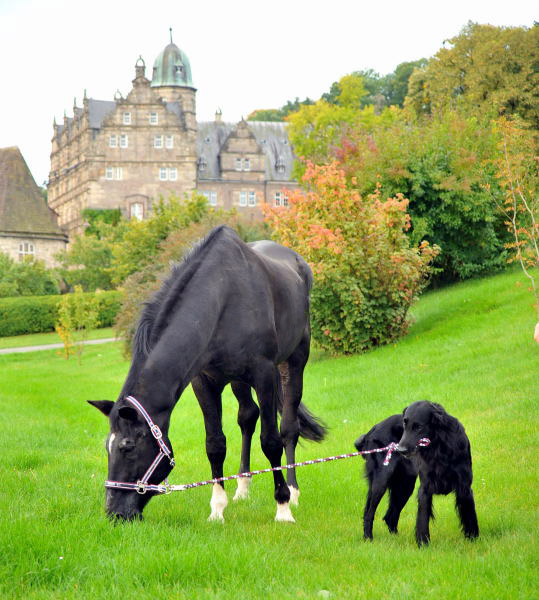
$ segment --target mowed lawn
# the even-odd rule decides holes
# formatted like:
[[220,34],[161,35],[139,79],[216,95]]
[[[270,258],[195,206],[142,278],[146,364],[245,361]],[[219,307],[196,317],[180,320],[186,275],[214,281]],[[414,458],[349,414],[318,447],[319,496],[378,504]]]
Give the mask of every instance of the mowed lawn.
[[[233,504],[234,485],[228,484],[229,501],[224,524],[208,523],[210,486],[153,499],[145,510],[145,521],[115,526],[104,517],[105,442],[108,421],[84,400],[116,398],[128,368],[117,343],[85,348],[81,367],[74,358],[67,362],[52,351],[0,356],[1,459],[0,466],[0,589],[3,598],[173,598],[250,599],[254,598],[485,599],[537,599],[538,505],[537,499],[539,346],[531,339],[535,322],[532,297],[521,273],[514,272],[427,293],[414,308],[415,322],[408,336],[397,343],[361,356],[332,358],[315,351],[306,371],[304,399],[309,408],[329,424],[329,437],[320,445],[305,443],[298,450],[298,460],[353,451],[353,440],[377,422],[421,398],[437,401],[464,423],[472,445],[475,496],[481,534],[476,543],[467,542],[460,533],[452,497],[435,497],[436,521],[431,525],[431,547],[418,550],[414,541],[415,495],[404,509],[398,536],[390,536],[382,521],[385,499],[378,510],[372,544],[362,540],[360,522],[366,491],[361,457],[299,469],[300,507],[293,509],[297,524],[274,523],[275,506],[271,474],[254,477],[249,500]],[[179,484],[209,478],[201,413],[190,389],[175,408],[170,432],[178,464],[170,480]],[[228,391],[224,403],[224,425],[229,445],[224,473],[235,473],[239,465],[240,434],[236,422],[237,404]],[[257,441],[253,449],[253,469],[268,466]]]

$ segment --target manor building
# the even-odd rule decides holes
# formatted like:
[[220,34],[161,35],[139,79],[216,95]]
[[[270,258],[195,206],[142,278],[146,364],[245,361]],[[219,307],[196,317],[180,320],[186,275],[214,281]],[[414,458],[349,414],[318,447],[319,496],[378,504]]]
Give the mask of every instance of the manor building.
[[233,207],[253,220],[261,217],[260,204],[287,205],[286,190],[297,188],[298,184],[292,179],[294,155],[289,143],[285,122],[250,122],[228,123],[223,121],[219,110],[214,121],[196,123],[196,90],[193,85],[189,60],[185,54],[171,41],[154,61],[151,81],[146,77],[144,60],[137,59],[132,89],[125,98],[118,91],[112,101],[89,99],[85,92],[81,108],[74,103],[72,117],[65,116],[61,124],[54,122],[48,192],[48,204],[59,216],[59,225],[71,235],[83,232],[85,225],[82,212],[85,208],[102,209],[120,209],[127,218],[143,219],[151,212],[153,203],[172,194],[182,197],[196,189],[206,196],[210,205],[229,209]]

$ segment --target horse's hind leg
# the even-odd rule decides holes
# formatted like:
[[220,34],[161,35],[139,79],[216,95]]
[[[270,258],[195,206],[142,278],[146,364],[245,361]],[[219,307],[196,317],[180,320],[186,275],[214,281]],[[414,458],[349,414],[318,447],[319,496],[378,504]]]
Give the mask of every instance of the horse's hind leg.
[[[253,400],[250,386],[240,382],[231,382],[231,388],[239,403],[238,417],[238,421],[242,434],[242,444],[240,466],[240,474],[250,470],[250,455],[252,438],[260,412],[258,407]],[[247,498],[251,481],[251,477],[243,477],[238,480],[237,489],[233,499],[236,500]]]
[[[281,389],[280,376],[279,371],[275,365],[269,361],[259,364],[255,374],[254,386],[259,401],[261,422],[261,446],[272,467],[280,467],[283,448],[282,440],[277,427],[277,408],[279,404]],[[275,491],[274,496],[277,502],[276,521],[286,521],[295,522],[289,507],[290,493],[281,470],[273,472]]]
[[[298,409],[302,398],[303,382],[303,373],[309,354],[310,336],[306,334],[296,349],[285,363],[279,365],[283,389],[283,405],[280,431],[285,450],[287,464],[295,464],[295,451],[300,431],[298,416]],[[287,482],[290,488],[292,504],[297,505],[299,498],[299,489],[295,469],[287,469]]]
[[[192,386],[203,413],[206,433],[206,450],[212,472],[212,479],[223,477],[223,465],[226,454],[226,439],[222,429],[222,408],[221,395],[224,385],[216,382],[204,375],[198,375],[192,382]],[[210,503],[211,513],[208,520],[215,520],[224,521],[223,513],[228,503],[223,482],[213,484],[213,491]]]

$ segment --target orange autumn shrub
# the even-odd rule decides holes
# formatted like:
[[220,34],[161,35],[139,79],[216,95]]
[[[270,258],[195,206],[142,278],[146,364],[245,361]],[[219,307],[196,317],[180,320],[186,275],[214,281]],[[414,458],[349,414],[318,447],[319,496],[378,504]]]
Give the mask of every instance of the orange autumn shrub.
[[379,184],[374,193],[365,198],[355,189],[356,181],[347,182],[344,171],[335,163],[319,166],[308,162],[303,179],[307,191],[289,192],[289,208],[264,206],[265,217],[280,242],[301,254],[313,269],[315,280],[311,298],[312,335],[323,348],[336,353],[356,353],[395,340],[405,333],[408,325],[407,316],[411,304],[427,283],[432,270],[431,262],[440,250],[423,241],[419,247],[411,247],[406,232],[410,226],[410,218],[407,212],[408,200],[398,193],[394,198],[383,199]]

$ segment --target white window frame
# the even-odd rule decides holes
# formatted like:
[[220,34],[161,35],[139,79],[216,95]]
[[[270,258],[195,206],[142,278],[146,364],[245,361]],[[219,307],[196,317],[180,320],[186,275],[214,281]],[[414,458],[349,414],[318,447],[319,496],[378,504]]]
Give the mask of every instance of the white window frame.
[[242,159],[239,157],[238,156],[235,160],[235,170],[237,171],[241,171],[242,169]]
[[131,123],[131,113],[129,112],[124,112],[123,115],[123,124],[126,125],[130,125]]
[[163,147],[163,135],[154,135],[154,140],[153,147],[157,149],[162,149]]
[[26,256],[30,256],[35,257],[35,245],[31,242],[25,241],[19,243],[19,254],[18,252],[19,261],[23,261]]
[[239,194],[239,206],[244,207],[248,206],[247,205],[247,192],[245,191],[240,191]]
[[165,167],[160,167],[159,170],[159,180],[162,181],[167,181],[168,179],[168,169]]
[[122,180],[123,178],[123,168],[121,167],[106,167],[105,172],[105,179],[108,180]]
[[127,148],[128,146],[128,135],[126,134],[120,134],[120,147],[123,148]]
[[177,181],[177,168],[175,167],[173,167],[168,169],[168,179],[171,181]]
[[113,168],[111,167],[106,167],[105,172],[105,179],[109,180],[113,180]]
[[156,112],[150,112],[149,115],[149,121],[150,125],[157,125],[158,123],[158,113]]
[[218,205],[217,204],[217,192],[215,191],[204,191],[200,192],[205,196],[208,201],[208,204],[213,207]]
[[172,149],[174,146],[174,139],[173,135],[166,135],[165,138],[165,147],[168,149]]
[[248,206],[251,207],[255,207],[257,204],[257,199],[256,192],[254,191],[249,191],[248,194]]
[[144,205],[140,202],[135,202],[130,205],[130,211],[129,209],[131,219],[135,219],[139,221],[143,220],[144,216]]
[[274,205],[277,207],[281,206],[284,207],[288,207],[288,196],[284,193],[280,191],[274,193]]
[[251,167],[250,158],[244,158],[243,161],[243,170],[246,171],[250,171]]
[[114,148],[116,148],[118,145],[117,135],[115,134],[111,134],[109,137],[109,147]]

